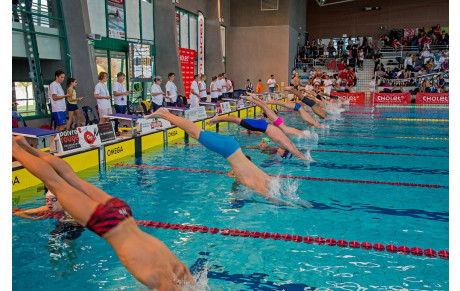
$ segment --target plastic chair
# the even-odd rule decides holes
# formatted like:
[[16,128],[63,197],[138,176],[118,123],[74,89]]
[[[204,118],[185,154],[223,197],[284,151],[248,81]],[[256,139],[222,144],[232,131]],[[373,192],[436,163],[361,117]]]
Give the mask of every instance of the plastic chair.
[[[91,107],[87,106],[83,106],[82,108],[86,122],[86,125],[98,124],[98,118],[97,120],[96,115]],[[94,119],[90,119],[89,116],[89,111],[92,114],[93,118]]]
[[15,113],[13,117],[14,119],[18,121],[18,128],[19,126],[19,121],[21,121],[23,125],[23,127],[27,127],[27,125],[23,117],[24,116],[22,116],[17,112],[12,112]]

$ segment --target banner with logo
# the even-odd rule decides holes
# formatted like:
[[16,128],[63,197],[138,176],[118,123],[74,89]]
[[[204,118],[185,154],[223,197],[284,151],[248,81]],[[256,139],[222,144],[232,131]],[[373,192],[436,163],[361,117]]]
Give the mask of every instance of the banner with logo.
[[229,113],[231,112],[231,107],[229,102],[223,102],[216,105],[216,113],[220,114]]
[[100,124],[97,125],[101,141],[103,144],[108,142],[116,140],[116,137],[113,126],[111,122],[106,123]]
[[204,17],[201,11],[198,14],[198,74],[204,74],[204,24]]
[[125,35],[124,12],[124,0],[107,0],[107,13],[109,32],[109,37],[119,39],[125,39]]
[[411,102],[411,93],[374,93],[374,103],[384,103],[389,104],[387,103],[394,104],[410,104]]
[[350,93],[348,92],[331,92],[330,95],[332,96],[336,96],[338,97],[340,101],[344,102],[349,101],[350,103],[359,104],[364,104],[366,101],[365,93],[363,92]]
[[179,52],[181,67],[184,86],[185,94],[186,97],[189,98],[191,84],[193,81],[195,62],[195,57],[198,53],[194,50],[182,48],[179,48]]
[[138,130],[141,134],[145,134],[161,130],[163,130],[172,126],[170,122],[164,119],[159,118],[147,119],[142,118],[137,120],[138,125]]
[[185,111],[185,118],[190,120],[193,121],[194,121],[207,118],[207,115],[206,110],[204,106],[198,106],[200,107],[190,109]]
[[416,104],[449,104],[449,93],[420,93],[420,92],[416,94]]
[[61,150],[62,150],[62,153],[70,153],[90,149],[90,148],[99,146],[102,144],[98,129],[98,125],[88,125],[90,126],[78,127],[77,129],[60,132],[58,136]]

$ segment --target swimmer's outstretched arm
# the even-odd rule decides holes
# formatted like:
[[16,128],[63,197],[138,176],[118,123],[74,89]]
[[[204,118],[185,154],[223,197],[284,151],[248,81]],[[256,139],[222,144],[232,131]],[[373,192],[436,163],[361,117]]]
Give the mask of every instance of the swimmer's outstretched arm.
[[36,217],[30,216],[40,212],[44,212],[49,210],[47,206],[45,205],[34,209],[21,210],[17,211],[15,211],[13,209],[13,215],[23,218],[31,220],[40,220],[46,218],[44,217]]
[[211,125],[221,122],[231,122],[240,125],[240,123],[242,119],[238,117],[232,116],[220,116],[216,115],[211,120],[210,119],[208,123]]
[[278,118],[278,117],[274,111],[270,109],[270,108],[266,103],[259,99],[256,95],[251,93],[246,93],[249,95],[247,96],[242,96],[242,98],[244,98],[254,103],[262,109],[269,119],[273,122],[275,122]]
[[[298,111],[302,120],[309,123],[309,124],[313,125],[318,128],[322,128],[321,124],[312,116],[302,107],[301,106],[298,110]],[[295,109],[296,106],[296,102],[285,102],[276,100],[274,101],[268,101],[265,103],[270,104],[282,106],[289,109]]]

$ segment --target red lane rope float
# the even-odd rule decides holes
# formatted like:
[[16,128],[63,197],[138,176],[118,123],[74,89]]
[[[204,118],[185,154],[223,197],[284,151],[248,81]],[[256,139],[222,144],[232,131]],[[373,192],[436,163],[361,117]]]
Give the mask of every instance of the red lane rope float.
[[[449,188],[446,186],[431,184],[403,183],[401,182],[389,182],[381,181],[361,180],[340,179],[332,178],[323,178],[300,176],[284,175],[280,175],[266,174],[269,176],[274,177],[294,179],[308,180],[319,181],[328,181],[341,182],[352,183],[375,184],[381,184],[399,186],[421,187],[438,188]],[[158,166],[136,165],[120,163],[113,163],[114,166],[130,167],[137,168],[146,168],[155,169],[172,170],[194,172],[212,173],[221,174],[225,173],[222,171],[206,170],[196,169],[190,169],[174,167]]]
[[[344,111],[346,112],[341,112],[341,114],[365,114],[380,115],[383,113],[379,112],[352,112]],[[280,110],[277,112],[287,113],[291,113],[296,112],[298,111],[288,110]],[[313,111],[309,111],[307,112],[311,112]]]
[[[414,156],[419,156],[416,154],[396,153],[380,152],[368,152],[350,151],[330,150],[317,150],[311,149],[313,150],[303,149],[299,149],[299,151],[304,151],[304,152],[308,151],[315,152],[327,152],[342,153],[361,154],[369,154],[388,155],[395,155]],[[176,143],[174,144],[181,145],[199,146],[203,146],[201,144],[181,143]],[[249,148],[243,147],[242,148],[244,149],[248,149]],[[256,150],[258,149],[253,149]]]

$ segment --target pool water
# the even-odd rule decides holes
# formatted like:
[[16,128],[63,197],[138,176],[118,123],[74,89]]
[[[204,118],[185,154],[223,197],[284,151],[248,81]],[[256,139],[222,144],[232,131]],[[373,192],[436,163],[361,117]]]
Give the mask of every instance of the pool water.
[[[279,179],[284,186],[298,187],[300,197],[312,204],[313,208],[297,208],[276,205],[233,183],[233,179],[222,174],[114,166],[110,163],[105,172],[96,172],[86,180],[107,192],[124,200],[131,206],[135,219],[233,229],[360,241],[438,250],[449,250],[448,239],[449,214],[448,209],[449,123],[434,119],[448,119],[448,110],[439,108],[387,107],[351,106],[344,109],[355,114],[343,114],[339,119],[326,122],[330,128],[318,130],[319,143],[294,140],[298,148],[304,149],[354,152],[332,152],[312,151],[313,164],[295,159],[281,161],[255,150],[243,149],[264,172],[277,175],[440,185],[440,188],[293,179]],[[266,239],[257,239],[141,226],[141,229],[163,241],[182,262],[197,276],[201,276],[200,282],[206,289],[217,290],[449,290],[449,261],[441,259],[349,248]],[[13,290],[98,290],[146,290],[122,265],[108,243],[86,229],[76,240],[50,234],[57,224],[55,219],[31,221],[13,216]],[[130,164],[224,171],[231,171],[224,159],[200,146],[177,144],[145,154],[142,158],[125,162]],[[243,146],[257,145],[262,136],[238,133],[239,126],[223,123],[220,128],[222,134],[232,136]],[[281,113],[287,124],[300,129],[306,129],[295,113]],[[43,196],[16,206],[25,209],[43,205]],[[397,153],[410,155],[366,154],[357,152]],[[376,119],[378,118],[421,119],[425,121]],[[435,137],[443,139],[419,139]]]

